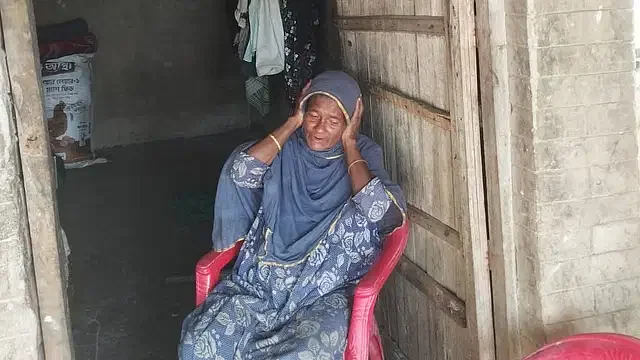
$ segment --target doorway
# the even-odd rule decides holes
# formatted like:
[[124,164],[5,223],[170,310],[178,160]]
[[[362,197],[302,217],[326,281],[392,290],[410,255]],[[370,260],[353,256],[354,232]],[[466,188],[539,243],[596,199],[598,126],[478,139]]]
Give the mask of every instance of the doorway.
[[[11,77],[29,213],[44,346],[47,358],[78,359],[118,358],[145,359],[175,358],[182,318],[194,307],[193,271],[196,261],[211,248],[210,232],[213,200],[218,174],[226,157],[238,143],[264,136],[270,129],[281,124],[288,112],[283,79],[270,78],[270,107],[267,115],[257,114],[247,105],[244,72],[232,46],[233,36],[225,25],[237,22],[225,9],[225,4],[209,1],[128,3],[68,1],[8,1],[2,1],[2,25]],[[91,58],[95,120],[92,141],[98,156],[109,162],[65,170],[58,180],[47,139],[49,132],[42,107],[43,92],[40,62],[36,51],[39,26],[60,23],[83,17],[98,40],[97,50]],[[69,280],[67,285],[64,237],[70,245]],[[328,66],[323,59],[319,68]]]
[[[415,12],[415,4],[406,7],[407,14],[393,14],[397,7],[340,3],[338,24],[342,29],[342,50],[346,68],[367,84],[370,122],[366,131],[384,145],[387,164],[414,199],[412,211],[414,238],[407,257],[383,294],[378,314],[385,322],[391,338],[415,358],[427,353],[439,358],[454,358],[463,353],[472,358],[490,359],[493,352],[493,328],[477,326],[492,323],[491,302],[485,232],[480,159],[476,79],[474,58],[472,5],[465,1],[452,0],[459,12],[449,12],[449,7],[435,1],[421,13]],[[172,140],[108,150],[102,153],[112,164],[70,171],[60,196],[60,218],[71,243],[71,294],[90,305],[71,310],[71,319],[84,319],[76,327],[84,340],[76,345],[76,355],[94,357],[111,347],[116,352],[123,338],[131,338],[131,328],[144,334],[134,358],[160,358],[157,351],[169,349],[168,335],[157,335],[165,327],[175,332],[193,293],[189,279],[195,259],[207,249],[208,237],[205,200],[215,187],[215,175],[232,146],[247,134],[229,133],[223,136],[203,137],[193,140]],[[431,76],[448,90],[437,92],[422,86],[422,77],[390,76],[397,70],[422,76]],[[425,329],[406,315],[413,312],[425,314],[428,344],[410,335],[413,329]],[[419,63],[421,51],[442,58],[441,68]],[[20,28],[34,36],[32,10],[26,6],[20,10],[28,26]],[[120,137],[146,140],[144,124]],[[405,37],[413,40],[414,54],[388,48],[404,43]],[[427,169],[433,165],[438,178],[409,174],[410,169]],[[141,7],[121,14],[116,12],[111,17],[126,23],[128,17],[141,11]],[[44,7],[71,8],[79,4],[47,2]],[[171,69],[176,63],[155,58],[163,69]],[[155,71],[141,71],[144,75],[137,83],[154,78]],[[435,280],[429,287],[417,288],[415,284],[427,279]],[[55,204],[53,193],[39,192],[40,196]],[[426,193],[419,185],[436,184],[432,193]],[[428,295],[446,294],[436,302],[423,298]],[[180,108],[160,96],[156,103]],[[424,255],[449,260],[436,263],[420,256]],[[468,347],[456,347],[460,338],[468,339]],[[101,316],[116,315],[114,322],[104,322]],[[28,132],[22,130],[21,141],[27,144]],[[170,127],[174,118],[168,116],[162,123]],[[147,322],[151,328],[136,327],[139,321]],[[407,276],[415,267],[422,268],[413,277]],[[157,19],[148,14],[143,20],[152,23]],[[427,26],[427,31],[416,31],[416,26]],[[107,211],[114,208],[125,209],[115,214]],[[426,159],[425,154],[438,154],[437,158]],[[23,166],[37,168],[28,159]],[[186,246],[179,240],[195,239]],[[384,32],[385,42],[375,38]],[[80,256],[82,260],[76,263],[73,256]],[[412,121],[421,117],[427,118],[422,122]],[[41,95],[34,91],[33,101]],[[125,57],[118,61],[136,61]],[[142,309],[149,304],[159,307]],[[114,133],[106,138],[120,138]],[[377,9],[386,13],[376,16]],[[196,6],[191,1],[183,6]],[[135,272],[145,276],[132,277]]]

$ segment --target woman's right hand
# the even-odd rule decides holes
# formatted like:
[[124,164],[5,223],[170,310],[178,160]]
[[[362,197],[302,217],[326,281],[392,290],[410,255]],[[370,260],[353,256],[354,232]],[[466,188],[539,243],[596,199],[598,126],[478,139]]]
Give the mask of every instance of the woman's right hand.
[[311,81],[309,81],[304,87],[301,92],[296,102],[296,110],[294,114],[288,119],[295,124],[295,128],[297,129],[302,126],[304,118],[304,111],[302,108],[302,100],[311,85]]

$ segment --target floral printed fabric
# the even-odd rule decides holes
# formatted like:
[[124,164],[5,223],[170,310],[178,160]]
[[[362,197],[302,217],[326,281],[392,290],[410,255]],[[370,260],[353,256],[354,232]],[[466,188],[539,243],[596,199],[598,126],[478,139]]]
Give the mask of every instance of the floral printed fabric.
[[[395,212],[387,212],[392,203],[381,181],[376,177],[348,202],[326,237],[322,238],[299,264],[290,266],[262,262],[268,231],[264,224],[260,209],[248,234],[230,275],[220,281],[204,303],[187,317],[183,324],[179,355],[181,360],[210,359],[217,360],[268,359],[308,360],[315,359],[342,359],[345,347],[350,313],[349,300],[356,284],[375,261],[381,247],[380,236],[376,222]],[[242,151],[234,160],[231,176],[236,186],[259,191],[267,166]]]
[[233,160],[233,163],[231,171],[231,177],[237,186],[246,188],[255,189],[262,188],[264,174],[266,173],[267,168],[258,160],[244,152],[240,152],[237,158]]
[[285,61],[284,74],[287,96],[291,106],[291,111],[294,111],[296,100],[305,84],[315,75],[317,56],[317,41],[318,35],[321,30],[320,23],[320,8],[323,3],[319,0],[281,0],[281,12],[284,29],[284,45]]

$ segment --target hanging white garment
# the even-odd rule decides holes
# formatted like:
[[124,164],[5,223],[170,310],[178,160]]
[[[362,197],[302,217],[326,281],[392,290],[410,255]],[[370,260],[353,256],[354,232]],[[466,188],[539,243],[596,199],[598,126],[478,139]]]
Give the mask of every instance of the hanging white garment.
[[280,11],[279,0],[252,0],[249,6],[250,37],[243,61],[252,62],[254,54],[256,58],[256,68],[258,76],[273,75],[280,73],[284,70],[284,31]]
[[246,19],[241,16],[246,13],[247,13],[248,9],[248,0],[239,0],[238,3],[237,7],[234,13],[235,18],[240,28],[245,28],[246,26]]

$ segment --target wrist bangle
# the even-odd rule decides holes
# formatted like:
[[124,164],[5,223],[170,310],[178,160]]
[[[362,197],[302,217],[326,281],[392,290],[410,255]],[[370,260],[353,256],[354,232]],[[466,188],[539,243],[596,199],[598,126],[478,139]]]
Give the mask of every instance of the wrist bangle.
[[368,166],[368,162],[366,160],[362,159],[360,159],[353,161],[348,167],[348,174],[350,174],[350,171],[353,166],[358,163],[363,162]]
[[282,150],[282,148],[279,142],[276,137],[272,134],[269,134],[269,137],[273,140],[277,147],[279,152],[283,151]]

